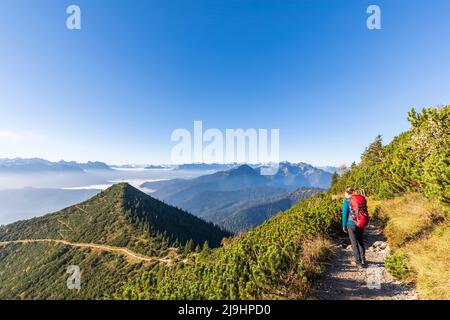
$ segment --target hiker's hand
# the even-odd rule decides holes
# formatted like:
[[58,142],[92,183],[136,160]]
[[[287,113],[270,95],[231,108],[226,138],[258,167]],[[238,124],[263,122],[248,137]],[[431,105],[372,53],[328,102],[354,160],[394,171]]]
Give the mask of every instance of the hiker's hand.
[[347,229],[345,228],[342,229],[344,233],[347,233]]

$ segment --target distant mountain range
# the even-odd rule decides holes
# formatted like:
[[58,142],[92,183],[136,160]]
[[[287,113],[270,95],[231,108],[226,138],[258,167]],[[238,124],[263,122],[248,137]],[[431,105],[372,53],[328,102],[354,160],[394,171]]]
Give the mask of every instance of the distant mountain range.
[[60,161],[57,163],[62,164],[64,164],[69,166],[78,167],[82,169],[87,171],[90,170],[113,170],[110,166],[105,163],[96,161],[94,162],[90,161],[86,163],[78,163],[74,161],[67,162],[65,161]]
[[[295,179],[300,175],[304,176],[307,181],[311,184],[321,184],[321,187],[327,187],[329,183],[328,179],[330,179],[328,173],[332,174],[338,171],[338,167],[329,166],[321,167],[315,167],[306,163],[291,163],[286,161],[279,164],[278,176],[284,175],[286,180],[290,179],[286,177],[291,175],[291,179]],[[225,164],[217,163],[193,163],[189,164],[184,164],[176,166],[167,165],[162,167],[173,167],[178,170],[198,170],[225,171],[237,168],[243,165],[246,165],[260,172],[260,171],[264,164],[249,164],[229,163]]]
[[266,176],[274,185],[284,187],[290,190],[294,190],[300,187],[308,187],[328,189],[330,185],[332,174],[306,163],[300,163],[280,162],[278,172],[274,175],[270,176]]
[[[111,166],[103,162],[95,161],[89,161],[85,163],[81,163],[74,161],[62,161],[54,162],[39,158],[0,158],[0,172],[11,172],[16,173],[25,172],[74,172],[110,170],[114,168],[133,169],[143,168],[148,169],[166,169],[202,171],[226,171],[237,168],[244,164],[232,163],[223,164],[219,163],[195,163],[176,165],[166,164],[168,165],[156,165],[152,164],[144,165],[129,164],[125,165],[117,165]],[[281,162],[278,176],[284,175],[287,182],[289,174],[291,179],[298,178],[299,172],[312,184],[322,184],[318,187],[326,187],[328,177],[322,173],[335,173],[339,168],[330,166],[317,168],[305,163],[299,163],[295,164],[287,162]],[[258,171],[264,165],[260,164],[248,164],[246,165]],[[302,184],[306,184],[303,182],[296,182]]]
[[283,192],[285,189],[281,189],[266,187],[251,188],[234,191],[211,191],[200,194],[189,201],[181,204],[181,207],[204,219],[236,233],[240,232],[259,225],[279,212],[291,208],[294,204],[315,194],[323,191],[323,189],[313,188],[300,188],[291,192]]
[[148,169],[171,169],[171,167],[170,166],[160,165],[148,165],[143,168]]
[[287,162],[281,162],[277,174],[270,176],[264,176],[259,173],[259,168],[254,169],[248,165],[242,165],[236,168],[211,174],[188,180],[182,179],[178,179],[143,183],[140,187],[156,190],[154,195],[170,203],[178,204],[189,199],[200,192],[211,191],[233,191],[247,188],[264,187],[280,188],[286,191],[291,191],[302,187],[319,188],[327,189],[331,182],[331,174],[304,163],[294,164]]
[[243,165],[237,168],[225,171],[221,171],[211,174],[188,180],[181,179],[177,179],[165,181],[147,182],[142,184],[140,187],[157,190],[153,195],[171,204],[177,205],[183,201],[187,201],[201,192],[210,191],[232,191],[246,188],[262,186],[268,186],[271,182],[265,177],[260,175],[258,172],[247,165]]
[[[170,264],[185,250],[193,250],[195,245],[202,245],[206,240],[212,248],[219,246],[222,238],[230,234],[186,212],[165,204],[147,195],[127,184],[117,184],[84,202],[45,216],[0,227],[0,299],[100,299],[106,293],[112,293],[137,272],[142,272],[158,263]],[[68,265],[77,265],[82,271],[82,290],[71,290],[66,287],[67,270]]]
[[78,163],[73,161],[69,162],[64,161],[54,162],[38,158],[18,158],[10,159],[4,158],[0,160],[0,172],[13,173],[45,172],[80,172],[98,170],[113,170],[107,164],[100,162],[96,162]]
[[[152,195],[170,204],[184,209],[198,216],[202,217],[234,232],[241,231],[259,224],[278,211],[287,209],[295,203],[295,199],[302,199],[317,192],[321,189],[328,188],[331,180],[331,174],[304,163],[294,164],[282,162],[276,175],[270,176],[264,176],[259,173],[260,167],[253,168],[248,165],[242,165],[232,169],[198,177],[190,180],[176,179],[163,181],[147,182],[140,187],[156,191]],[[252,209],[258,206],[265,209],[257,215],[251,214],[256,210]],[[293,193],[291,192],[300,188],[304,188]]]
[[211,170],[222,171],[231,169],[236,167],[240,165],[233,163],[228,164],[212,163],[211,164],[207,163],[192,163],[190,164],[185,164],[177,165],[176,168],[178,170]]
[[[187,164],[179,166],[179,170],[213,172],[193,179],[183,179],[165,180],[145,183],[140,186],[147,191],[155,190],[152,196],[204,218],[232,231],[237,232],[259,224],[274,213],[276,207],[282,210],[292,205],[289,201],[282,201],[283,206],[278,206],[279,200],[271,206],[267,204],[273,197],[286,194],[300,188],[304,188],[314,190],[318,188],[328,189],[332,174],[304,163],[295,164],[287,162],[281,162],[277,174],[270,176],[260,175],[261,165],[215,164]],[[5,183],[4,189],[0,191],[0,224],[55,211],[82,201],[99,192],[99,190],[75,190],[47,188],[48,184],[41,188],[27,188],[14,190]],[[74,184],[100,186],[104,180],[106,185],[109,180],[120,180],[120,176],[112,176],[103,174],[108,172],[115,174],[120,172],[101,162],[80,163],[73,161],[64,161],[54,162],[37,158],[26,159],[17,158],[13,159],[0,159],[0,174],[11,173],[21,175],[28,181],[34,177],[45,180],[48,173],[55,173],[59,183],[63,182],[70,186]],[[267,208],[257,216],[247,214],[255,205]],[[147,169],[163,169],[175,167],[159,166],[146,166]],[[28,173],[42,173],[42,177]],[[125,166],[132,171],[137,167]],[[89,172],[102,174],[98,175],[88,175]],[[60,179],[69,179],[70,183]],[[216,171],[222,168],[227,170]]]
[[326,166],[322,167],[316,167],[327,172],[331,173],[331,174],[335,173],[339,173],[340,170],[345,169],[343,170],[348,170],[349,168],[344,166],[343,168],[339,167],[331,166]]

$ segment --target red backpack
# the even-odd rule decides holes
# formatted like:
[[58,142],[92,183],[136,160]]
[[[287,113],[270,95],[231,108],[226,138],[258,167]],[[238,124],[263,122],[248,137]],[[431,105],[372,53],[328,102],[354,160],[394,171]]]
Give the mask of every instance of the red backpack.
[[361,227],[359,228],[364,228],[368,225],[369,221],[369,214],[367,206],[366,198],[364,196],[357,194],[355,194],[351,196],[350,201],[350,216],[351,220],[355,222],[356,226]]

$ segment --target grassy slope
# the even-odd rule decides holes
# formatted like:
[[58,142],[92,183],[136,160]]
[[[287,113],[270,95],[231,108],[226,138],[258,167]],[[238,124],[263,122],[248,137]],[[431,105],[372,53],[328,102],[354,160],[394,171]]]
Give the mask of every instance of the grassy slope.
[[385,234],[392,249],[392,256],[386,259],[386,264],[389,271],[400,280],[415,283],[420,299],[450,299],[450,219],[448,212],[444,206],[428,199],[418,193],[410,193],[390,200],[371,200],[369,204],[372,210],[376,212],[379,217],[386,222]]

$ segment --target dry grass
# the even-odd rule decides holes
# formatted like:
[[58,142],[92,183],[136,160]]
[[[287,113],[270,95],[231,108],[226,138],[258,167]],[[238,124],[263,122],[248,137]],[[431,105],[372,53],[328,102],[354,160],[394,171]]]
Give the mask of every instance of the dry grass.
[[437,204],[432,202],[420,195],[411,193],[391,200],[375,201],[369,201],[369,206],[372,212],[378,207],[377,214],[379,217],[388,221],[385,230],[385,234],[392,248],[397,248],[412,240],[413,240],[430,231],[438,224],[449,218],[444,208]]
[[407,256],[408,264],[414,271],[416,280],[415,281],[421,299],[441,299],[450,300],[450,224],[447,223],[438,227],[429,235],[417,241],[409,243],[400,250]]
[[324,271],[324,267],[326,262],[330,260],[333,255],[334,247],[330,240],[320,237],[315,239],[309,240],[304,243],[301,256],[301,261],[303,262],[303,266],[308,275],[321,275]]
[[408,194],[391,200],[369,201],[369,208],[372,212],[376,211],[378,216],[386,222],[385,235],[395,255],[404,255],[408,266],[412,271],[417,290],[421,299],[450,299],[450,221],[447,209],[438,204],[431,201],[418,194]]
[[298,266],[294,267],[281,282],[279,287],[275,291],[276,293],[264,298],[271,299],[305,300],[313,298],[313,289],[318,279],[320,279],[326,268],[327,264],[331,259],[333,255],[334,247],[332,242],[322,237],[319,237],[314,239],[306,240],[303,244]]

